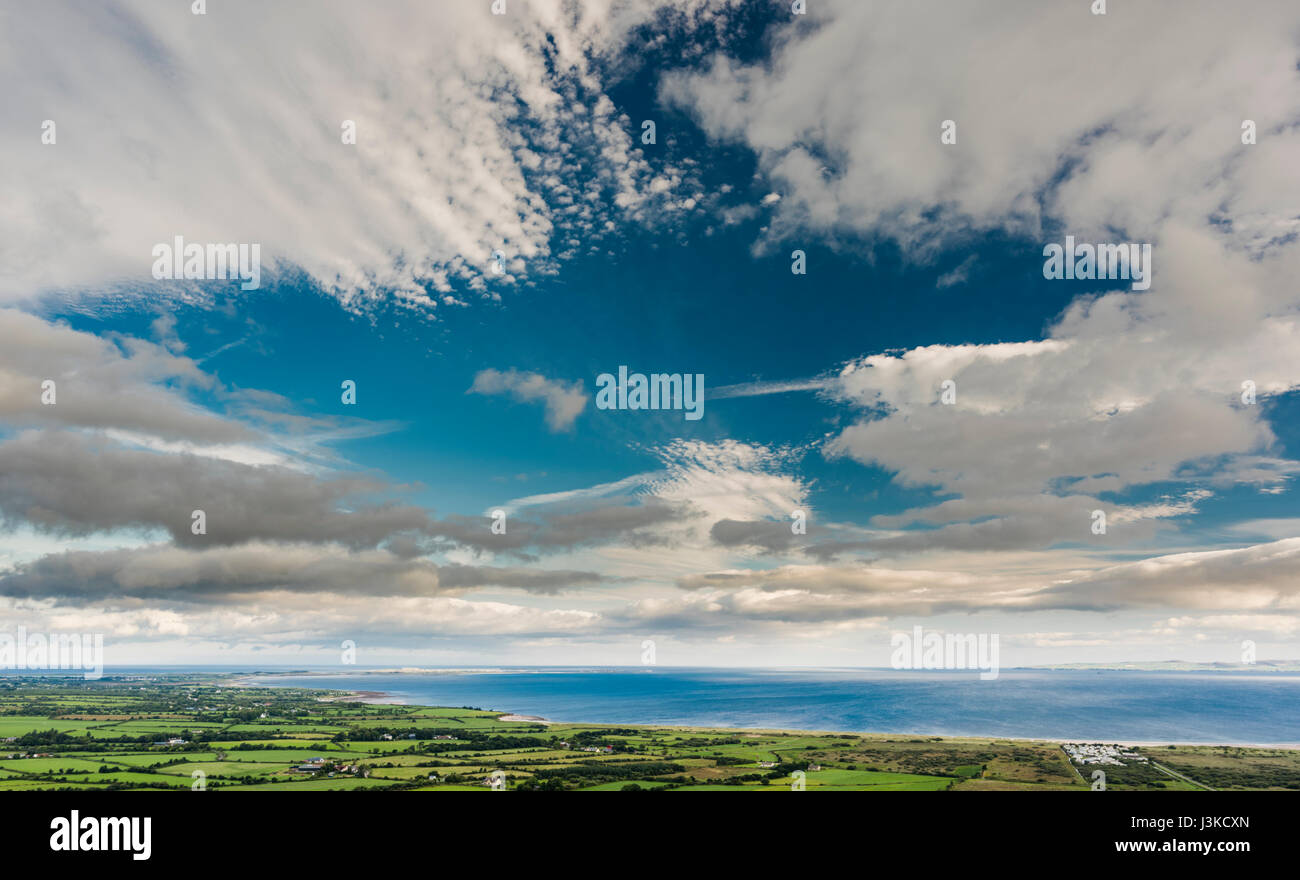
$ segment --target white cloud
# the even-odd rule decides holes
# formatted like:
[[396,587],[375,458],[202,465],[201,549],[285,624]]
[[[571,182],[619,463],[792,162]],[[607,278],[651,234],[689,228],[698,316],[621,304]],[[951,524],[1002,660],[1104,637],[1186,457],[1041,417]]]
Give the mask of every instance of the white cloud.
[[[551,233],[562,229],[589,247],[602,236],[606,215],[639,222],[681,210],[682,192],[697,192],[690,170],[671,165],[651,170],[634,138],[640,130],[616,112],[596,74],[596,58],[616,57],[631,29],[657,13],[654,4],[519,2],[497,17],[484,4],[395,1],[378,10],[351,2],[321,3],[307,11],[291,4],[223,2],[200,17],[180,5],[135,0],[118,4],[45,3],[7,19],[0,77],[6,84],[6,112],[1,122],[0,297],[26,297],[50,289],[158,288],[150,275],[152,245],[183,235],[188,242],[260,242],[267,272],[282,261],[303,268],[314,280],[355,306],[383,287],[426,309],[458,290],[494,294],[530,273],[554,271]],[[697,20],[714,16],[699,0],[669,3]],[[41,144],[41,124],[47,118],[57,125],[54,145]],[[342,143],[345,119],[356,123],[356,144]],[[504,256],[498,273],[492,265],[496,250]]]
[[1300,631],[1300,615],[1270,614],[1220,614],[1218,615],[1188,616],[1171,618],[1164,622],[1165,626],[1175,630],[1212,631],[1233,633],[1252,632],[1262,633],[1280,638],[1288,638]]
[[[1042,495],[1100,494],[1163,481],[1192,479],[1215,486],[1245,481],[1275,492],[1298,466],[1282,459],[1260,406],[1240,405],[1241,383],[1250,379],[1264,396],[1300,387],[1300,306],[1293,279],[1300,273],[1300,239],[1296,235],[1300,182],[1292,167],[1300,146],[1300,73],[1296,67],[1300,9],[1290,2],[1262,2],[1247,22],[1233,8],[1212,2],[1149,2],[1093,17],[1085,5],[1012,2],[991,8],[961,3],[937,17],[926,4],[829,1],[811,7],[808,19],[778,26],[773,58],[741,65],[719,54],[706,71],[668,73],[661,93],[693,113],[711,135],[750,146],[772,188],[782,194],[760,246],[813,236],[843,242],[894,239],[909,259],[924,263],[993,229],[1029,242],[1014,274],[1039,272],[1042,244],[1068,232],[1083,241],[1153,242],[1154,284],[1145,294],[1122,290],[1077,300],[1037,338],[996,344],[934,345],[864,357],[846,368],[832,392],[867,413],[832,438],[826,450],[891,470],[905,486],[932,486],[971,502],[970,522]],[[1040,547],[1052,542],[1047,522],[1023,524]],[[1241,144],[1242,119],[1258,123],[1259,143]],[[949,118],[957,123],[957,144],[942,144],[939,126]],[[940,405],[941,385],[956,382],[956,405]],[[943,276],[940,287],[961,280],[961,267]],[[926,46],[925,64],[917,64],[915,46]],[[1062,524],[1057,541],[1074,534]],[[1002,308],[994,292],[987,308]]]
[[[841,376],[841,396],[862,407],[885,406],[885,416],[846,428],[828,449],[896,471],[906,484],[939,486],[972,498],[1042,491],[1055,480],[1095,480],[1088,490],[1111,490],[1168,479],[1195,460],[1228,459],[1220,477],[1278,482],[1293,466],[1268,474],[1273,436],[1256,407],[1232,407],[1245,379],[1266,395],[1300,387],[1300,334],[1294,278],[1300,271],[1300,247],[1294,235],[1300,180],[1291,168],[1300,149],[1300,73],[1295,67],[1300,10],[1292,3],[1264,3],[1247,22],[1228,6],[1214,3],[1146,3],[1092,17],[1086,5],[1023,3],[957,6],[938,17],[926,5],[829,0],[778,32],[773,60],[741,66],[720,55],[706,72],[668,74],[662,94],[693,112],[711,134],[749,145],[781,195],[767,240],[844,234],[897,239],[911,259],[927,261],[940,247],[966,243],[972,231],[1001,229],[1039,243],[1060,228],[1083,239],[1154,242],[1153,289],[1076,300],[1040,341],[926,347],[865,357]],[[1239,135],[1243,117],[1260,125],[1260,143],[1245,147]],[[940,382],[957,381],[957,405],[939,406]],[[940,143],[942,121],[957,121],[957,144]],[[1040,252],[1027,248],[1023,272],[1040,270]],[[916,45],[927,47],[924,66],[914,59]]]
[[770,518],[788,522],[790,513],[797,508],[806,508],[809,486],[788,467],[801,455],[798,451],[730,440],[713,443],[690,440],[677,440],[658,451],[665,468],[663,475],[650,481],[649,488],[653,494],[666,500],[687,502],[705,513],[708,519],[703,528],[716,519],[750,520]]
[[[599,627],[601,615],[588,611],[559,608],[547,609],[497,601],[474,601],[452,597],[394,597],[381,601],[339,593],[317,593],[307,597],[273,593],[218,607],[191,606],[172,610],[117,607],[57,608],[27,601],[15,603],[0,599],[0,626],[24,625],[31,631],[104,632],[110,661],[131,647],[130,641],[165,641],[181,637],[190,650],[212,647],[204,642],[256,644],[282,651],[298,641],[327,646],[337,658],[338,638],[371,634],[398,641],[413,639],[426,645],[430,638],[548,634],[579,634]],[[365,647],[374,649],[373,639]]]
[[[707,73],[670,73],[663,94],[695,112],[708,131],[752,146],[782,196],[773,233],[802,229],[881,230],[912,245],[960,236],[970,229],[1002,228],[1037,235],[1045,215],[1064,219],[1069,231],[1090,235],[1110,229],[1152,236],[1168,217],[1252,221],[1236,234],[1255,241],[1293,227],[1299,181],[1286,171],[1299,134],[1291,127],[1300,114],[1294,49],[1300,13],[1288,0],[1260,2],[1246,21],[1232,7],[1214,2],[1149,2],[1093,17],[1086,6],[1016,0],[990,8],[961,4],[938,15],[926,4],[830,0],[810,6],[808,21],[793,19],[777,31],[773,59],[741,66],[719,55]],[[1259,123],[1260,144],[1246,152],[1240,141],[1240,123],[1248,117]],[[939,126],[949,118],[957,123],[957,144],[942,144]],[[916,46],[925,46],[925,63],[917,63]]]
[[1172,554],[1106,567],[1060,583],[1043,592],[1038,600],[1047,605],[1096,610],[1143,607],[1178,608],[1228,612],[1300,611],[1300,538],[1291,538],[1242,548]]
[[508,370],[485,369],[477,373],[468,393],[491,395],[508,394],[516,400],[524,402],[541,401],[545,404],[546,422],[551,431],[564,431],[571,430],[576,419],[586,407],[589,397],[580,380],[570,383],[549,379],[539,373]]

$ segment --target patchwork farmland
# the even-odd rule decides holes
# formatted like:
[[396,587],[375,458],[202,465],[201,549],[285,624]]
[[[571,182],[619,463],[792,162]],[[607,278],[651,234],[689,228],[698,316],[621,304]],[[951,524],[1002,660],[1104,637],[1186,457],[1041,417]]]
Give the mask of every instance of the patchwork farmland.
[[[231,686],[233,680],[217,676],[111,676],[97,682],[34,676],[6,678],[0,685],[0,790],[341,791],[368,789],[424,791],[559,790],[610,791],[902,791],[1091,790],[1090,765],[1075,763],[1059,743],[989,739],[646,726],[553,724],[479,707],[434,707],[367,703],[348,692]],[[1124,754],[1142,757],[1104,767],[1109,790],[1300,789],[1300,754],[1292,750],[1214,746],[1130,747]]]

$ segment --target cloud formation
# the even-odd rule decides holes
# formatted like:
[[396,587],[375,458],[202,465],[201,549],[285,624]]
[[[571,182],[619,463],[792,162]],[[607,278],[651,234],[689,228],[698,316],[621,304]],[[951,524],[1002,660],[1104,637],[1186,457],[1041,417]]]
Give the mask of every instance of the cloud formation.
[[[8,159],[0,170],[0,297],[25,298],[46,290],[116,287],[127,292],[159,288],[150,276],[152,246],[182,234],[189,242],[260,243],[268,277],[279,266],[297,267],[352,307],[386,295],[428,311],[467,294],[494,296],[532,275],[554,273],[558,261],[608,235],[611,222],[670,221],[700,194],[689,166],[647,163],[633,122],[617,112],[596,72],[618,55],[634,29],[670,9],[681,22],[709,20],[721,13],[700,0],[665,3],[511,3],[507,15],[492,15],[488,6],[396,0],[379,13],[350,2],[321,3],[306,14],[294,6],[230,1],[201,15],[143,0],[109,4],[47,3],[9,19],[0,70],[11,100],[0,126],[0,146]],[[55,144],[41,143],[43,121],[55,123]]]
[[546,423],[551,431],[567,431],[572,429],[575,421],[585,408],[589,398],[581,381],[567,382],[549,379],[539,373],[519,371],[512,369],[503,371],[490,368],[477,372],[468,393],[488,395],[507,394],[517,401],[524,402],[543,401],[545,408]]
[[[693,114],[712,138],[749,147],[781,196],[755,247],[760,253],[790,241],[894,242],[909,262],[925,264],[992,231],[1025,243],[1023,273],[1039,272],[1042,246],[1068,233],[1088,242],[1138,241],[1154,245],[1154,283],[1148,292],[1094,290],[1078,297],[1033,340],[931,345],[864,356],[847,364],[822,393],[860,411],[859,418],[830,437],[824,452],[881,468],[900,486],[954,499],[877,521],[876,525],[937,524],[937,531],[912,532],[872,542],[878,550],[1033,548],[1086,537],[1093,508],[1124,518],[1123,492],[1179,481],[1212,492],[1243,483],[1279,492],[1300,466],[1284,457],[1262,405],[1242,404],[1244,382],[1257,390],[1260,401],[1300,388],[1300,306],[1292,281],[1300,269],[1300,178],[1289,168],[1300,147],[1300,72],[1296,65],[1300,11],[1282,1],[1262,3],[1248,23],[1216,2],[1147,3],[1095,16],[1084,6],[1012,2],[993,9],[963,5],[940,17],[924,4],[830,1],[774,31],[773,57],[743,64],[719,52],[703,70],[673,71],[664,76],[660,96]],[[1150,524],[1111,532],[1111,542],[1150,539]],[[956,123],[956,143],[940,140],[945,119]],[[1242,141],[1244,120],[1257,127],[1256,143]],[[917,45],[928,47],[923,72],[912,57]],[[938,284],[958,283],[971,258]]]
[[171,545],[158,545],[110,551],[77,551],[47,556],[0,577],[0,594],[16,598],[56,598],[81,603],[107,599],[132,599],[168,603],[204,603],[230,599],[241,593],[295,592],[379,597],[402,596],[427,598],[488,587],[503,587],[543,594],[600,583],[604,578],[591,572],[454,565],[441,567],[424,558],[406,558],[382,549],[355,551],[341,545],[254,541],[231,547],[214,547],[197,550]]
[[[0,308],[0,514],[8,531],[32,536],[25,553],[1,556],[0,611],[155,638],[327,640],[340,633],[597,638],[667,630],[686,638],[848,638],[906,616],[993,614],[1001,624],[1032,617],[1024,640],[1054,647],[1249,631],[1288,637],[1297,630],[1295,522],[1281,515],[1228,527],[1213,550],[1191,550],[1185,523],[1229,493],[1285,493],[1297,471],[1269,406],[1300,387],[1300,182],[1293,165],[1300,148],[1300,15],[1293,2],[1263,0],[1252,17],[1218,2],[1149,2],[1093,17],[1084,5],[1014,1],[991,8],[820,0],[802,17],[775,13],[753,46],[690,38],[663,73],[657,96],[696,120],[710,141],[755,162],[749,203],[727,205],[704,184],[701,160],[638,144],[639,126],[610,99],[629,74],[629,53],[716,28],[734,3],[512,3],[505,17],[476,5],[408,2],[376,11],[340,1],[312,11],[231,2],[203,17],[146,3],[37,5],[10,24],[0,66],[12,102],[0,124],[0,299],[56,292],[199,295],[179,285],[163,292],[147,275],[151,245],[182,233],[188,240],[261,242],[268,272],[300,273],[354,310],[390,297],[423,313],[537,282],[637,226],[669,230],[685,216],[752,230],[756,256],[792,242],[865,254],[884,241],[912,265],[954,267],[915,295],[937,297],[977,276],[1000,310],[998,278],[1038,274],[1043,244],[1062,239],[1151,243],[1155,270],[1150,291],[1087,284],[1036,333],[871,349],[806,379],[753,381],[710,389],[711,401],[814,391],[826,414],[793,448],[718,430],[647,448],[643,471],[502,502],[510,527],[500,535],[470,506],[436,515],[380,473],[358,472],[330,443],[393,426],[303,413],[275,393],[226,385],[179,339],[173,318],[154,321],[155,343],[119,333],[96,334]],[[551,432],[571,432],[588,401],[583,385],[531,371],[482,369],[466,392],[542,405]],[[874,491],[826,495],[804,465],[814,450],[833,468],[880,476]],[[964,253],[988,234],[1010,244],[998,262]],[[1114,632],[1073,615],[1129,614]],[[42,120],[58,123],[57,144],[40,144]],[[809,516],[807,535],[790,530],[795,509]],[[193,509],[206,511],[206,534],[190,531]],[[1245,119],[1257,124],[1258,143],[1241,142]],[[956,123],[956,144],[939,140],[944,120]],[[57,385],[57,406],[41,401],[44,381]]]

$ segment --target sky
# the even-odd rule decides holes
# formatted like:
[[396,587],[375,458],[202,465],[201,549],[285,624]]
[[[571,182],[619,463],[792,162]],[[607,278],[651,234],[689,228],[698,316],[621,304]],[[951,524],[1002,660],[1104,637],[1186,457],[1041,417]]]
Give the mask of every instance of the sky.
[[[1236,663],[1249,639],[1262,660],[1300,658],[1300,295],[1300,5],[1260,0],[1249,17],[1223,2],[1092,2],[967,4],[809,0],[802,15],[783,2],[318,2],[50,2],[0,8],[0,557],[0,630],[103,633],[109,664],[337,664],[346,641],[361,665],[639,665],[651,640],[658,664],[708,666],[889,666],[893,632],[997,633],[1003,665],[1172,660]],[[602,373],[702,375],[701,410],[602,407]],[[156,247],[183,243],[257,245],[260,278],[158,278]],[[1045,248],[1074,242],[1149,247],[1147,278],[1047,278]]]

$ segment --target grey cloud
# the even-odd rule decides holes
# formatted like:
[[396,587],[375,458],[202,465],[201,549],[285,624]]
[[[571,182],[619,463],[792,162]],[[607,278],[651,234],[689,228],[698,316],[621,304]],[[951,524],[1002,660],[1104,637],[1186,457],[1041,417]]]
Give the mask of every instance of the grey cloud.
[[852,541],[842,540],[824,541],[807,546],[803,551],[807,556],[816,560],[821,563],[827,563],[843,555],[862,553],[874,549],[874,540],[869,539]]
[[555,595],[574,587],[595,585],[609,580],[605,576],[591,572],[534,568],[485,567],[452,564],[439,567],[439,582],[447,589],[484,587],[489,586],[520,589],[534,593]]
[[1235,549],[1181,553],[1110,566],[1050,587],[1035,597],[1035,606],[1092,611],[1109,611],[1128,608],[1175,608],[1232,612],[1295,611],[1300,603],[1300,538],[1292,538]]
[[165,545],[107,551],[74,551],[42,557],[0,577],[0,595],[18,598],[56,599],[73,605],[108,599],[133,599],[154,602],[219,602],[241,594],[281,591],[309,594],[339,593],[349,597],[436,596],[492,586],[553,595],[571,586],[588,586],[604,579],[591,572],[451,565],[443,568],[425,559],[402,557],[384,550],[353,550],[337,545],[255,543],[197,550]]
[[[1154,536],[1161,519],[1195,509],[1182,501],[1164,508],[1129,507],[1084,496],[1059,496],[1043,494],[1020,497],[987,499],[979,501],[954,500],[895,516],[875,518],[873,525],[926,524],[926,528],[913,528],[876,537],[867,542],[871,550],[883,554],[917,553],[947,550],[977,552],[996,552],[1021,549],[1045,550],[1055,545],[1085,544],[1101,549],[1112,549],[1147,542]],[[1093,534],[1093,512],[1100,509],[1106,517],[1106,533]]]
[[447,516],[432,526],[433,533],[455,544],[481,552],[507,553],[534,560],[538,555],[618,542],[637,547],[663,544],[667,539],[655,531],[655,527],[688,520],[697,515],[688,504],[671,502],[647,496],[635,504],[610,504],[569,512],[558,510],[540,510],[528,518],[521,516],[508,516],[505,534],[491,534],[489,517]]
[[720,545],[728,548],[745,547],[757,547],[770,552],[779,552],[788,550],[797,544],[807,541],[806,536],[792,534],[791,523],[770,521],[740,521],[725,519],[714,523],[710,530],[711,538]]
[[689,505],[647,498],[635,505],[612,505],[566,514],[555,514],[545,518],[541,541],[548,546],[569,548],[589,544],[602,543],[617,539],[625,540],[633,546],[645,546],[661,543],[661,538],[647,530],[657,526],[692,518],[694,514]]
[[[373,546],[403,531],[427,531],[429,515],[419,508],[394,503],[362,504],[355,499],[386,487],[375,479],[349,477],[326,480],[282,467],[255,466],[194,455],[173,455],[120,447],[94,436],[49,431],[24,433],[0,445],[0,514],[11,522],[24,522],[58,534],[82,535],[122,528],[164,528],[178,544],[198,547],[255,540],[332,541],[355,547]],[[205,511],[206,535],[191,533],[193,510]]]
[[[213,444],[252,441],[259,434],[246,426],[192,406],[178,394],[162,386],[163,381],[216,391],[217,383],[187,358],[176,356],[158,345],[127,337],[116,337],[116,343],[11,309],[0,309],[0,419],[12,426],[72,426],[145,432],[164,438]],[[42,403],[42,381],[54,380],[55,405]]]

